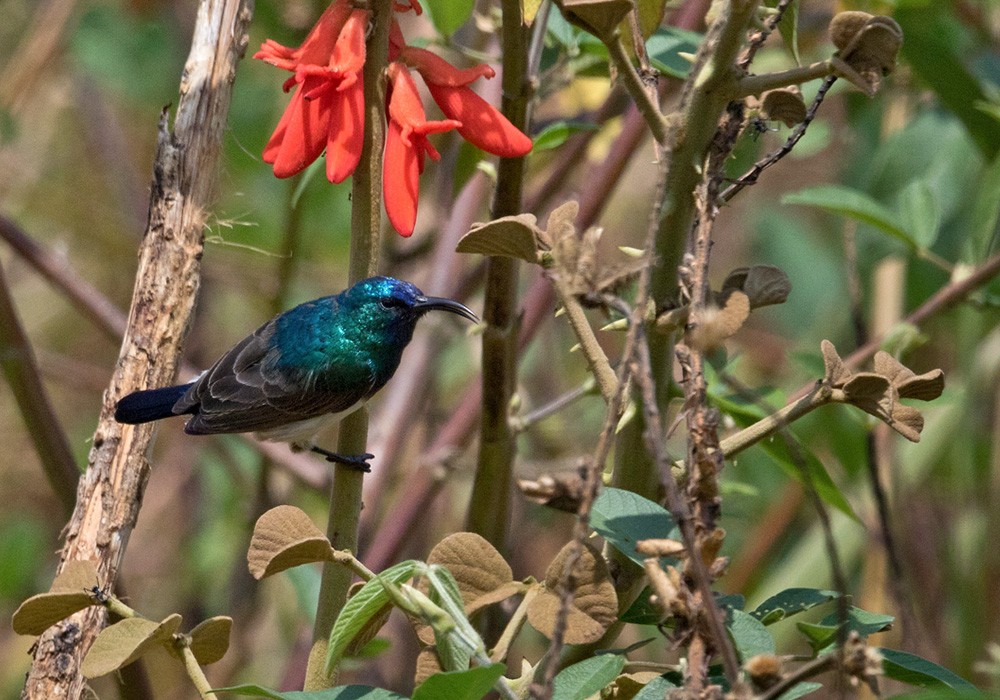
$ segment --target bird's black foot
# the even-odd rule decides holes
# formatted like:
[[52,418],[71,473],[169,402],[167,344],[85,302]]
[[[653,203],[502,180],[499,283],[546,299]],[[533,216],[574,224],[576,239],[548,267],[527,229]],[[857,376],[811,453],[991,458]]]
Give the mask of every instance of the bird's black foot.
[[344,465],[350,468],[367,473],[371,471],[371,467],[367,460],[374,458],[374,454],[366,453],[355,455],[345,455],[329,451],[319,447],[312,446],[310,450],[323,456],[327,461]]

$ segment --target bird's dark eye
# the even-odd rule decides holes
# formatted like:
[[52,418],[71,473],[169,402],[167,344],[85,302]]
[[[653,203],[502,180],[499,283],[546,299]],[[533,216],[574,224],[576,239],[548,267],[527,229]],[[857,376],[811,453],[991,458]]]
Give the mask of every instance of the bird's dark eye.
[[398,308],[403,306],[403,302],[395,297],[384,297],[379,299],[379,304],[383,309],[387,309]]

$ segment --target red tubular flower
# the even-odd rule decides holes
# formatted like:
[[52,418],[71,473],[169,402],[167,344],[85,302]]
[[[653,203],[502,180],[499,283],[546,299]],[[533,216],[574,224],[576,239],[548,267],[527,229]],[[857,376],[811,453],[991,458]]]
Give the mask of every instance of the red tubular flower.
[[482,150],[503,157],[518,157],[527,154],[532,149],[532,141],[497,110],[467,86],[480,77],[492,78],[496,73],[489,66],[480,65],[464,70],[456,68],[443,59],[427,50],[403,45],[399,50],[400,58],[420,72],[434,100],[447,117],[462,122],[458,130],[462,137]]
[[393,61],[388,70],[390,83],[389,88],[388,122],[383,169],[383,195],[386,212],[393,227],[404,237],[411,236],[415,223],[419,191],[419,176],[424,170],[425,154],[437,161],[441,156],[427,139],[427,135],[461,127],[461,123],[454,120],[428,121],[411,75],[405,65]]
[[299,173],[320,156],[325,148],[327,152],[327,177],[333,182],[340,182],[354,172],[360,158],[364,129],[363,86],[359,78],[365,59],[365,31],[368,19],[367,11],[354,9],[349,0],[338,0],[328,7],[299,48],[292,49],[267,39],[255,57],[295,74],[284,85],[285,90],[296,88],[292,98],[263,153],[263,160],[273,165],[275,175],[281,179]]

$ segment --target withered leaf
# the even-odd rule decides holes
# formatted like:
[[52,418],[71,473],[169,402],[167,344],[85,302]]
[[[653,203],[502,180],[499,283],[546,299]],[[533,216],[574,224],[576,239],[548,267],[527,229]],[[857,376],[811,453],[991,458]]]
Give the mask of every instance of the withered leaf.
[[222,659],[228,649],[232,623],[232,618],[227,616],[217,616],[201,621],[190,633],[190,650],[200,665],[209,665]]
[[517,484],[523,495],[533,502],[565,512],[576,513],[583,493],[584,484],[583,479],[579,471],[566,471],[550,475],[540,475],[536,481],[518,479]]
[[[595,641],[601,637],[609,625],[617,619],[617,597],[605,562],[599,551],[589,543],[585,543],[575,569],[576,589],[567,620],[565,642],[571,644],[582,644]],[[570,554],[573,542],[563,548],[548,567],[544,583],[544,589],[527,605],[527,617],[530,625],[551,639],[561,602],[557,593],[565,562]]]
[[868,372],[860,372],[853,375],[843,386],[843,390],[849,402],[878,401],[886,394],[890,386],[889,380],[879,374]]
[[256,523],[247,556],[249,571],[257,580],[292,567],[307,563],[332,559],[332,549],[328,540],[302,510],[292,506],[283,505],[272,509],[263,514]]
[[689,335],[688,341],[694,347],[704,350],[710,350],[718,346],[727,338],[736,333],[748,317],[750,312],[750,305],[748,296],[743,291],[733,290],[725,300],[725,305],[721,308],[708,307],[700,314]]
[[839,388],[852,376],[850,371],[843,362],[832,342],[825,339],[821,341],[821,350],[825,367],[824,382],[830,386]]
[[920,412],[916,408],[897,403],[892,407],[890,427],[907,439],[915,443],[920,441],[920,435],[924,425],[924,421]]
[[564,16],[567,21],[580,27],[597,37],[603,41],[610,41],[619,24],[633,8],[632,2],[628,0],[556,0]]
[[414,679],[414,687],[418,686],[428,678],[436,673],[443,671],[442,667],[433,646],[427,646],[421,650],[417,658]]
[[944,378],[942,370],[936,369],[917,376],[913,371],[903,365],[891,355],[880,350],[874,357],[874,370],[888,379],[896,389],[901,398],[910,398],[927,401],[934,400],[940,396],[944,388]]
[[[500,590],[505,590],[513,581],[512,570],[501,554],[484,538],[478,534],[467,532],[461,532],[450,535],[437,544],[430,553],[427,560],[428,564],[436,564],[445,566],[455,578],[466,609],[482,607],[474,604],[482,598]],[[499,601],[516,593],[516,589],[499,599]],[[495,596],[489,600],[496,602]]]
[[545,235],[537,225],[535,216],[531,214],[521,214],[501,218],[485,223],[473,224],[471,230],[460,239],[456,248],[456,252],[509,257],[520,259],[532,263],[538,263],[538,251],[549,247],[545,242]]
[[83,661],[81,670],[86,678],[95,678],[112,672],[131,663],[156,646],[169,641],[180,626],[181,618],[180,614],[172,614],[160,622],[138,617],[124,619],[106,628],[99,633]]
[[68,562],[54,580],[48,592],[34,595],[23,602],[14,613],[12,621],[13,628],[16,633],[26,635],[40,635],[50,626],[96,603],[90,590],[98,583],[98,575],[95,562],[88,560],[78,560]]
[[787,300],[791,290],[791,283],[784,271],[774,266],[761,265],[757,266],[738,268],[731,271],[724,282],[721,291],[722,296],[735,289],[743,292],[748,296],[751,309],[783,303]]
[[762,109],[767,119],[780,121],[790,128],[804,121],[807,115],[807,109],[800,90],[795,86],[767,91],[762,95]]

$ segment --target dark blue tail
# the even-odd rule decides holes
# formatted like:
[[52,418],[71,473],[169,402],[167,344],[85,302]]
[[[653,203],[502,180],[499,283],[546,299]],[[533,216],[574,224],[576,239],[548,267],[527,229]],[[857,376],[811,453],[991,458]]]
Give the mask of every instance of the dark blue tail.
[[122,398],[116,405],[115,418],[119,423],[132,424],[144,423],[168,417],[175,415],[172,409],[174,405],[186,392],[193,384],[180,385],[134,392]]

